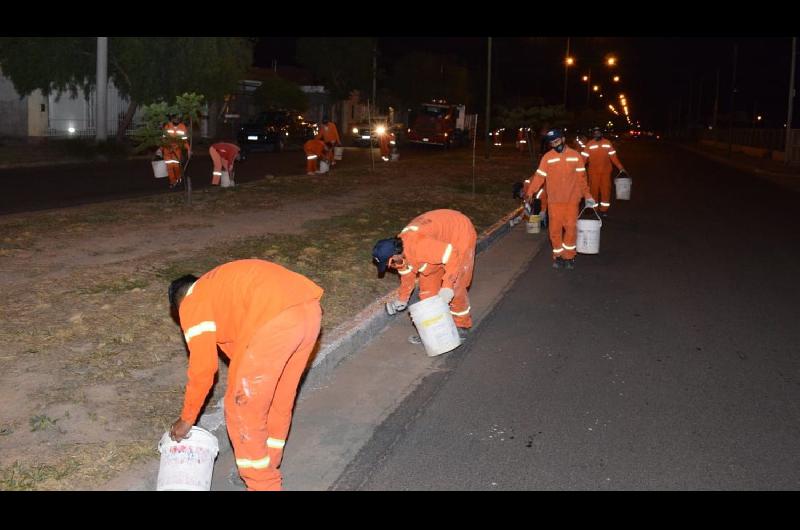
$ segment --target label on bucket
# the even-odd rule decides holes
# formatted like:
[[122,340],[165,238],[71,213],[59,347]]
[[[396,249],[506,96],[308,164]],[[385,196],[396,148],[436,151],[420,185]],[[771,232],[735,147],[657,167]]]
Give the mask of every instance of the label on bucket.
[[434,325],[439,322],[444,318],[444,317],[443,313],[439,315],[429,319],[424,320],[421,322],[421,326],[425,328],[428,328]]

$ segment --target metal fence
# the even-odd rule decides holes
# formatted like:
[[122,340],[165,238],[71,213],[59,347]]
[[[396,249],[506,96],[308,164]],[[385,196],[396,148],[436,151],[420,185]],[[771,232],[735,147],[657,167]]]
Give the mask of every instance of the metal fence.
[[768,149],[778,151],[784,151],[786,138],[786,129],[733,128],[730,132],[728,128],[723,127],[711,130],[705,129],[700,129],[696,131],[698,140],[711,140],[726,143],[730,142],[737,145]]
[[[51,94],[48,99],[48,122],[47,137],[93,137],[96,133],[96,91],[92,90],[87,96],[80,90],[74,98],[70,93]],[[119,128],[123,122],[130,101],[121,95],[113,83],[109,82],[107,100],[107,131],[109,136],[116,135]],[[141,113],[138,109],[126,130],[126,135],[130,134],[137,126],[141,117]]]

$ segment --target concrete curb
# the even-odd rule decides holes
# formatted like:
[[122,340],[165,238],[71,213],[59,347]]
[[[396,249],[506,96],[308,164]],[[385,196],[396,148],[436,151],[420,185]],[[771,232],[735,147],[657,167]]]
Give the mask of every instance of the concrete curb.
[[[392,320],[385,310],[385,303],[390,301],[396,289],[394,288],[371,303],[348,322],[342,324],[330,331],[330,339],[324,338],[311,366],[306,373],[298,392],[298,399],[302,399],[303,395],[318,389],[327,381],[338,364],[357,351],[387,327]],[[507,214],[480,234],[476,247],[476,255],[486,250],[510,231],[512,227],[519,223],[523,208],[519,207]],[[212,407],[208,407],[197,424],[218,436],[220,443],[220,454],[231,449],[225,429],[224,410],[224,397]]]
[[800,174],[796,172],[779,172],[766,170],[739,162],[730,160],[714,153],[710,153],[701,149],[674,142],[673,144],[685,150],[705,157],[709,159],[736,169],[749,172],[758,175],[762,175],[785,178],[800,178]]

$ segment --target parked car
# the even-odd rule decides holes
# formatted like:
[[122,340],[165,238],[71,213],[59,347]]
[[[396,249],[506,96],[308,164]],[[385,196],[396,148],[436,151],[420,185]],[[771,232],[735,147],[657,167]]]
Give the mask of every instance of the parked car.
[[347,136],[351,139],[352,144],[357,146],[366,147],[371,143],[374,147],[378,145],[378,135],[387,130],[388,117],[384,116],[374,116],[372,119],[372,128],[367,121],[352,124]]
[[291,145],[301,145],[316,134],[318,130],[317,124],[306,121],[300,113],[287,110],[271,110],[262,112],[253,119],[242,126],[238,134],[238,142],[245,156],[249,153],[258,151],[279,152]]

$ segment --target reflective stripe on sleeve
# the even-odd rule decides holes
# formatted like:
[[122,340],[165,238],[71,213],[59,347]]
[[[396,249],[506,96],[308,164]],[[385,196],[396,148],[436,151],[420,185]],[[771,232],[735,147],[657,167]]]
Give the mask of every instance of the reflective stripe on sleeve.
[[203,333],[208,332],[216,332],[216,325],[214,321],[205,321],[191,327],[186,331],[185,335],[185,339],[187,343],[193,338]]
[[581,155],[585,157],[589,157],[590,155],[587,153],[582,151],[581,154]]
[[608,151],[610,152],[607,154],[611,155],[615,155],[616,154],[616,150],[612,151]]
[[413,269],[413,267],[409,265],[406,269],[402,270],[398,270],[398,274],[403,275],[410,273]]
[[547,175],[547,173],[539,169],[538,168],[536,172],[541,175],[546,177]]
[[537,199],[539,199],[543,192],[544,192],[544,188],[541,188],[537,193],[535,197]]
[[404,233],[408,231],[418,231],[419,229],[419,227],[412,225],[408,225],[410,226],[407,226],[401,230],[401,233]]
[[560,157],[556,157],[548,160],[547,161],[548,164],[555,163],[561,160]]
[[575,157],[567,157],[566,160],[568,162],[575,162],[579,161],[579,158]]
[[192,284],[187,291],[185,297],[187,297],[192,294],[194,288],[196,284],[196,282]]
[[610,207],[611,205],[611,203],[605,202],[600,202],[600,206]]
[[599,148],[601,146],[595,145],[591,145],[593,146],[589,146],[589,148],[590,150]]
[[581,172],[583,172],[587,170],[584,168],[576,168],[576,171]]
[[428,264],[429,263],[425,263],[421,265],[418,270],[420,272],[422,272],[427,268]]
[[442,263],[445,264],[447,263],[449,259],[453,249],[452,244],[448,244],[443,255],[442,259]]
[[611,147],[611,145],[607,144],[602,144],[602,147],[605,148],[610,149]]

